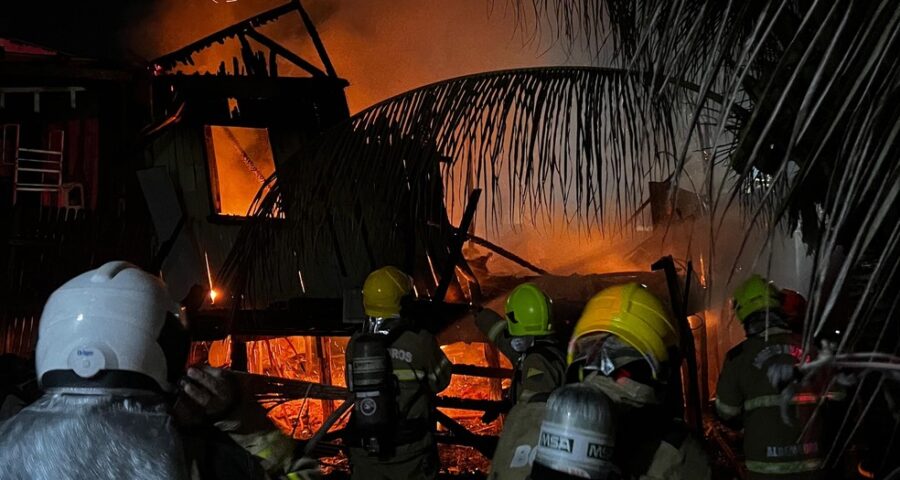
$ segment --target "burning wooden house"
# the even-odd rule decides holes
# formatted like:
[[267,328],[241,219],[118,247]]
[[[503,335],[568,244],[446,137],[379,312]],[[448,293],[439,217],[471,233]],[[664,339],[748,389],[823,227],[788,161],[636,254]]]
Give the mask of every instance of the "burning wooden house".
[[[119,234],[113,248],[84,260],[97,263],[117,253],[163,275],[174,298],[184,299],[192,310],[195,360],[257,374],[258,399],[271,408],[270,416],[289,434],[308,439],[339,400],[345,397],[343,355],[347,337],[362,319],[360,287],[370,270],[393,264],[412,274],[418,299],[415,305],[454,363],[454,381],[441,399],[441,442],[461,446],[444,449],[444,455],[454,455],[452,448],[476,448],[485,458],[466,462],[470,450],[445,463],[456,472],[486,466],[500,423],[481,423],[483,411],[499,408],[501,389],[511,367],[475,328],[469,313],[473,303],[499,309],[507,293],[520,282],[535,281],[554,297],[559,334],[565,336],[589,297],[606,286],[633,280],[649,285],[698,334],[697,349],[705,359],[703,321],[687,315],[698,310],[700,290],[689,270],[657,271],[623,272],[602,270],[593,275],[557,276],[473,234],[472,224],[482,191],[469,185],[458,216],[448,209],[448,174],[456,158],[435,137],[445,130],[446,118],[401,125],[363,114],[350,118],[344,91],[348,83],[339,77],[312,22],[300,3],[294,1],[237,23],[150,62],[149,70],[98,76],[63,89],[34,82],[28,91],[18,84],[0,90],[4,153],[16,149],[7,145],[7,136],[50,156],[62,141],[80,140],[88,158],[99,149],[135,159],[132,165],[111,166],[114,175],[71,157],[82,173],[56,176],[52,192],[37,191],[35,204],[60,206],[66,213],[77,207],[58,199],[77,198],[84,210],[108,209],[127,193],[129,206],[140,205],[141,211],[126,232],[140,232],[140,242]],[[91,88],[120,81],[123,92],[142,91],[143,123],[104,112],[98,138],[96,118],[84,114],[64,137],[53,137],[53,107],[91,112],[117,104]],[[310,61],[264,34],[259,27],[273,21],[294,21],[303,25],[317,58]],[[464,245],[477,244],[521,267],[522,274],[514,276],[492,273],[478,256],[464,253]],[[694,420],[698,420],[705,379],[691,360],[685,389]],[[26,144],[29,123],[12,118],[13,111],[27,119],[47,114],[41,131],[47,142]],[[197,56],[224,42],[237,56],[196,67]],[[96,146],[104,127],[125,129],[112,137],[130,140],[118,148]],[[426,91],[408,104],[410,111],[441,102],[441,94]],[[653,222],[663,224],[665,204],[666,188],[657,195]],[[117,197],[113,189],[117,181],[136,184]],[[49,284],[50,290],[77,271],[59,270],[62,277]],[[144,253],[139,259],[120,252],[127,247]],[[80,178],[81,188],[63,186]],[[38,49],[28,55],[53,56]],[[289,69],[303,76],[283,76]]]
[[[169,248],[160,266],[175,298],[183,298],[193,284],[202,285],[215,294],[219,293],[215,276],[231,247],[237,232],[250,210],[257,193],[269,178],[287,163],[303,157],[302,153],[320,132],[349,117],[344,91],[348,82],[338,77],[311,21],[298,2],[292,2],[243,21],[207,36],[183,48],[152,61],[152,111],[155,124],[145,130],[144,164],[147,168],[138,173],[158,237]],[[261,33],[257,27],[276,20],[289,21],[287,17],[304,26],[319,55],[320,68]],[[239,56],[209,67],[209,71],[186,74],[178,70],[193,63],[194,56],[223,41],[239,44]],[[305,73],[303,77],[278,75],[283,61]]]

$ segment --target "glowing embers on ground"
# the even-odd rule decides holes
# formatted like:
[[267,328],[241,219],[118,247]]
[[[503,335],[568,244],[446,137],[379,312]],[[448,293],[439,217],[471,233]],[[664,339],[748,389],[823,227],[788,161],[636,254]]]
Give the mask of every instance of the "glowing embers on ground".
[[[508,388],[510,382],[507,378],[501,382],[493,382],[489,378],[459,375],[454,375],[450,385],[441,395],[448,397],[482,400],[499,400],[501,391],[495,387]],[[440,445],[439,452],[442,468],[452,474],[468,473],[478,471],[486,473],[490,465],[490,459],[483,456],[471,447],[451,445]],[[499,418],[486,425],[481,420],[483,412],[479,411],[441,408],[440,410],[477,435],[499,435],[502,429],[502,422]],[[489,366],[486,360],[485,344],[459,342],[441,347],[453,364],[463,365]],[[512,368],[507,359],[500,354],[500,368]],[[442,427],[438,431],[445,431]]]
[[[328,377],[334,386],[345,386],[344,370],[345,352],[348,339],[344,337],[321,338],[296,336],[247,342],[248,371],[252,373],[322,384]],[[326,415],[339,406],[341,400],[329,401],[304,398],[290,399],[286,398],[262,402],[270,418],[281,430],[297,439],[308,439],[320,428]],[[481,377],[454,375],[450,385],[440,396],[478,400],[499,400],[500,388],[508,388],[509,380],[498,381]],[[440,444],[439,451],[443,471],[456,474],[487,470],[490,461],[471,447]],[[488,367],[484,344],[459,342],[441,347],[453,364]],[[475,435],[499,435],[503,425],[499,419],[486,425],[480,420],[483,412],[458,409],[440,409]],[[212,367],[229,365],[231,354],[231,340],[211,342],[198,342],[193,345],[192,361],[207,360]],[[345,470],[349,468],[346,457],[335,449],[334,456],[322,459],[323,469],[327,472],[334,469]],[[332,431],[343,428],[347,421],[347,416],[336,423]],[[500,368],[511,368],[510,363],[500,356]],[[330,375],[323,378],[322,370],[330,370]],[[439,427],[439,434],[447,433],[445,429]]]

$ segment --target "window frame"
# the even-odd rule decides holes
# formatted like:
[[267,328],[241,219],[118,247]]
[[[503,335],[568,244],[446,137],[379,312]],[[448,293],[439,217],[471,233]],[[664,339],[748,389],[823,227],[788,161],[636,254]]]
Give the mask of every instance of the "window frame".
[[278,164],[272,144],[269,127],[264,125],[246,124],[239,124],[211,123],[202,125],[204,140],[204,156],[206,165],[208,194],[210,213],[208,218],[210,222],[222,224],[242,224],[248,219],[248,215],[221,214],[221,195],[219,187],[219,177],[217,161],[215,151],[215,143],[213,139],[213,127],[226,128],[241,128],[265,131],[273,166],[273,174],[278,172]]

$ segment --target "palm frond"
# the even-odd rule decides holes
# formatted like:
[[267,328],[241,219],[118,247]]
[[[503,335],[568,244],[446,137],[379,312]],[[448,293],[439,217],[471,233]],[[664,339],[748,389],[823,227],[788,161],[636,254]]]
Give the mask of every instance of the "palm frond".
[[[228,273],[255,272],[256,280],[276,278],[270,272],[284,266],[319,260],[334,254],[335,244],[350,238],[359,240],[354,252],[366,247],[370,261],[344,272],[348,284],[358,284],[369,267],[394,262],[415,271],[441,270],[446,260],[450,219],[458,214],[470,188],[484,188],[483,221],[525,224],[557,211],[592,228],[621,229],[645,199],[646,182],[670,177],[676,164],[669,153],[681,144],[690,111],[680,100],[697,93],[676,83],[650,86],[653,76],[616,68],[556,67],[490,72],[443,81],[404,93],[367,109],[326,134],[318,142],[315,150],[279,168],[278,177],[268,196],[261,199],[253,222],[245,230],[229,261]],[[429,259],[427,270],[412,257]],[[378,242],[362,241],[363,231]],[[276,229],[269,226],[283,212]],[[248,277],[237,283],[253,283]]]
[[[900,80],[900,12],[892,1],[767,1],[751,2],[691,0],[669,2],[664,0],[606,0],[610,20],[585,27],[596,29],[593,38],[611,35],[621,64],[702,85],[718,84],[717,90],[728,99],[746,106],[753,114],[743,120],[737,143],[726,156],[735,180],[720,183],[719,194],[713,196],[712,212],[723,212],[735,201],[743,203],[750,223],[764,228],[773,239],[778,229],[799,227],[816,260],[804,335],[807,350],[823,339],[835,340],[836,356],[862,352],[898,352],[897,290],[900,285],[900,165],[898,155]],[[857,367],[879,376],[864,375],[859,388],[867,394],[855,397],[849,410],[861,409],[864,418],[886,387],[884,379],[895,379],[894,366],[863,358]],[[863,421],[848,416],[839,430],[845,440],[836,442],[828,457],[840,456]],[[722,120],[713,129],[710,143],[717,144],[725,128]],[[571,10],[570,2],[559,0],[551,8]],[[547,1],[533,0],[520,3],[546,6]]]

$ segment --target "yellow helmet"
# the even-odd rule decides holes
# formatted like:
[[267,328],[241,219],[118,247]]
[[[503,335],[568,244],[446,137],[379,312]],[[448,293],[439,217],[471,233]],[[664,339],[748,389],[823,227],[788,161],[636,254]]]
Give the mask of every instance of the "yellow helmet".
[[576,342],[581,338],[590,334],[603,333],[613,334],[640,352],[650,364],[655,379],[660,369],[660,365],[669,360],[668,349],[679,344],[679,330],[677,324],[673,322],[662,302],[644,287],[636,282],[604,289],[589,300],[574,330],[568,349],[568,364],[572,363],[575,357]]
[[392,266],[387,266],[374,271],[366,279],[363,288],[363,302],[366,315],[372,317],[388,317],[398,315],[401,308],[401,299],[412,291],[412,282],[409,276],[399,269]]

